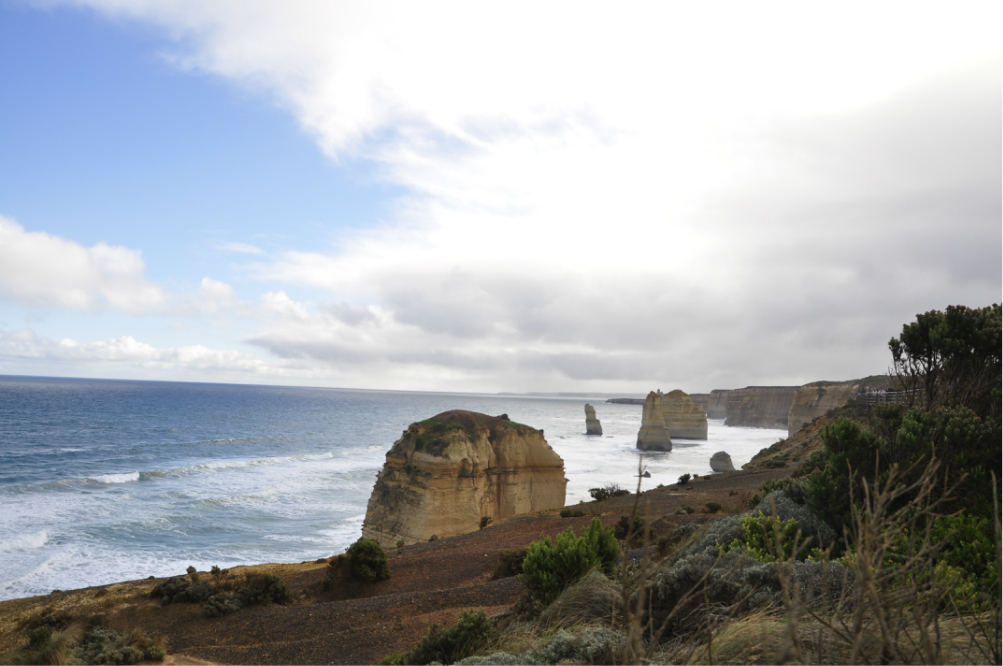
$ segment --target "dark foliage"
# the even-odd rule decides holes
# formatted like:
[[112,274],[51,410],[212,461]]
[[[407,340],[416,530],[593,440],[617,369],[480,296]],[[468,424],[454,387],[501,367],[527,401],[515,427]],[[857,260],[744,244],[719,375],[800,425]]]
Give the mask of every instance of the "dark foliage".
[[368,582],[374,582],[390,578],[391,574],[387,561],[386,553],[378,543],[370,539],[360,538],[347,551],[350,561],[351,576],[356,580]]
[[293,600],[292,594],[282,579],[273,574],[261,573],[253,573],[246,576],[246,586],[241,590],[240,595],[243,605],[247,606],[264,603],[288,604]]
[[468,611],[463,613],[455,624],[445,629],[433,625],[429,632],[398,662],[404,664],[429,664],[435,662],[443,664],[452,664],[466,657],[474,654],[500,633],[491,623],[482,609],[476,611]]
[[523,563],[526,558],[527,552],[527,548],[515,548],[517,549],[501,550],[498,555],[498,564],[493,575],[493,579],[499,579],[519,575],[523,573]]
[[603,501],[611,498],[630,494],[630,491],[622,488],[616,484],[608,484],[600,488],[593,488],[589,490],[591,497],[596,501]]
[[528,546],[521,579],[533,599],[544,605],[549,604],[565,589],[593,569],[598,569],[608,576],[612,576],[614,567],[621,550],[612,529],[604,527],[598,518],[594,518],[588,527],[583,530],[581,536],[576,537],[572,528],[558,535],[554,541],[545,535]]

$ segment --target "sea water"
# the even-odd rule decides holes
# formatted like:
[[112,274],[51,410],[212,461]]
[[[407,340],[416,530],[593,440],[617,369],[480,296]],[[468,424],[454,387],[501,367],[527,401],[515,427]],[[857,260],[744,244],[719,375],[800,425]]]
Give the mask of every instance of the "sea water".
[[[675,439],[672,453],[639,453],[635,447],[642,407],[604,403],[605,397],[583,398],[375,391],[182,383],[0,377],[0,600],[152,576],[178,575],[191,564],[200,569],[269,562],[299,562],[340,553],[359,537],[368,499],[387,450],[409,424],[454,408],[496,415],[507,413],[512,420],[542,429],[548,442],[565,461],[568,504],[590,499],[588,489],[611,483],[635,489],[639,463],[652,477],[641,479],[644,489],[675,482],[682,473],[708,474],[711,454],[727,450],[738,468],[761,449],[786,436],[786,431],[727,427],[711,419],[708,441]],[[604,431],[602,438],[585,436],[584,403],[593,404]]]

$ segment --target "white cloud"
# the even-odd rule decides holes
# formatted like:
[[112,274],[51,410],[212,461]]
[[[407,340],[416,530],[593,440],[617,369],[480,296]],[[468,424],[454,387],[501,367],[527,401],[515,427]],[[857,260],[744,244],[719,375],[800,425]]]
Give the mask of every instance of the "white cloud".
[[53,364],[65,373],[78,368],[92,368],[98,366],[118,372],[117,376],[128,376],[132,370],[140,370],[158,376],[170,376],[174,373],[186,373],[208,371],[271,376],[282,376],[283,364],[268,364],[246,352],[212,349],[199,345],[182,346],[173,348],[158,348],[127,335],[102,341],[82,342],[67,338],[58,342],[38,335],[29,328],[16,331],[0,331],[0,369],[15,368],[18,362],[31,360],[39,364]]
[[[81,3],[113,16],[152,23],[170,32],[179,46],[168,58],[183,67],[212,73],[265,93],[290,110],[332,158],[350,155],[377,162],[384,177],[410,191],[387,225],[340,239],[336,251],[286,252],[253,267],[270,290],[255,306],[263,328],[250,341],[287,359],[311,359],[334,369],[363,366],[391,387],[425,377],[425,388],[480,382],[481,388],[564,388],[568,382],[649,382],[661,376],[692,388],[843,377],[885,369],[884,342],[917,312],[958,302],[979,306],[1000,298],[1000,5],[992,3],[617,3],[466,3],[164,2],[160,0],[88,0]],[[283,288],[319,288],[322,303],[296,303]]]
[[0,297],[32,307],[54,307],[75,310],[96,310],[107,309],[135,313],[163,310],[167,304],[166,296],[160,287],[148,281],[145,276],[145,267],[140,251],[101,243],[88,248],[69,240],[41,232],[29,232],[13,220],[0,216]]
[[267,254],[263,250],[253,245],[241,242],[228,242],[218,246],[218,249],[228,252],[242,254],[263,255]]

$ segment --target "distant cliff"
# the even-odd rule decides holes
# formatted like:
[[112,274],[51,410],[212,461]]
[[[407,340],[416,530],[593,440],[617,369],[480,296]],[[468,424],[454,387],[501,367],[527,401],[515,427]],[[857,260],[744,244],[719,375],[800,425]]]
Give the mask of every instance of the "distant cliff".
[[498,521],[519,514],[564,507],[566,484],[563,459],[545,442],[542,431],[509,421],[507,417],[493,417],[469,411],[453,410],[411,425],[386,455],[386,463],[379,474],[367,507],[362,534],[387,547],[402,539],[406,545],[426,541],[433,535],[440,537],[459,535],[479,529],[482,516]]
[[729,390],[716,389],[707,394],[702,394],[696,393],[690,394],[690,398],[703,410],[709,419],[727,419],[727,405]]
[[800,387],[789,410],[788,423],[789,436],[796,434],[804,425],[834,409],[841,407],[849,400],[856,397],[858,391],[876,387],[887,387],[893,385],[893,379],[886,375],[876,375],[859,379],[840,382],[826,381],[813,382]]
[[761,387],[752,386],[728,392],[726,426],[736,426],[787,429],[788,423],[788,414],[799,387],[793,386],[783,386]]

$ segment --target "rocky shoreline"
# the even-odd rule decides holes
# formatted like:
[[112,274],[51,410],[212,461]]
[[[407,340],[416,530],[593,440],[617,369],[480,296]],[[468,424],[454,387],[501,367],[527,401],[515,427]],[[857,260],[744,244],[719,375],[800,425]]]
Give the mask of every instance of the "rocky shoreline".
[[[582,516],[562,519],[556,509],[507,519],[466,534],[387,550],[392,577],[386,581],[325,591],[326,560],[293,564],[267,564],[233,569],[235,573],[272,573],[283,579],[293,595],[291,604],[254,606],[217,618],[205,618],[200,604],[163,605],[148,595],[161,579],[145,579],[0,602],[0,653],[27,643],[27,627],[43,613],[57,614],[85,626],[101,625],[125,633],[137,628],[164,636],[168,656],[164,663],[189,664],[212,663],[335,663],[340,664],[373,663],[392,653],[406,650],[423,636],[431,625],[449,625],[465,610],[484,608],[488,614],[500,613],[516,603],[523,591],[517,578],[492,579],[502,550],[523,547],[544,535],[554,537],[571,526],[580,531],[595,515],[610,527],[629,514],[636,500],[648,518],[654,540],[671,537],[681,525],[703,523],[745,511],[749,499],[766,482],[787,476],[797,467],[792,455],[780,447],[775,454],[788,459],[770,464],[771,455],[764,450],[745,470],[711,476],[645,491],[638,499],[634,494],[573,506]],[[719,514],[700,513],[700,509],[713,501],[723,506]],[[796,444],[798,457],[816,447],[812,442]],[[818,419],[812,430],[817,434],[824,419]],[[686,513],[686,507],[696,507],[696,513]]]

